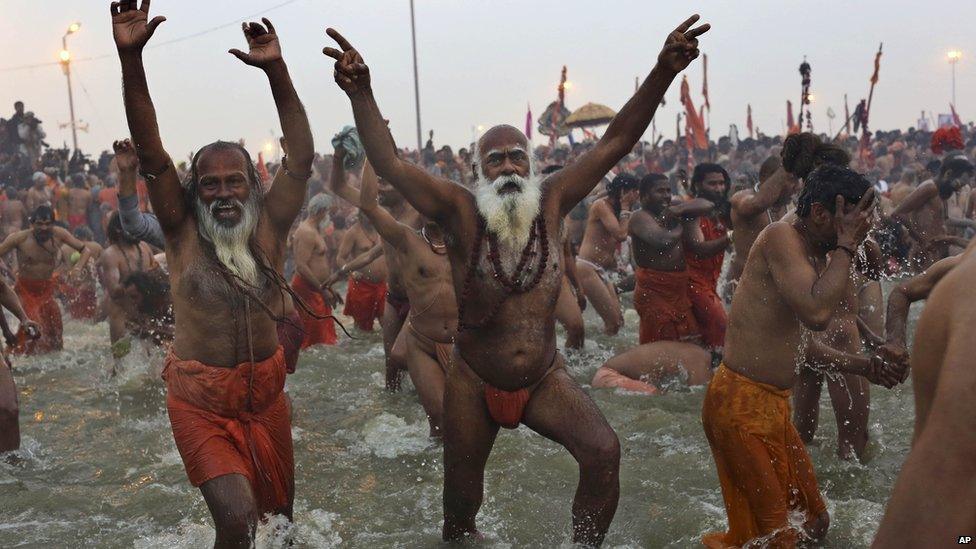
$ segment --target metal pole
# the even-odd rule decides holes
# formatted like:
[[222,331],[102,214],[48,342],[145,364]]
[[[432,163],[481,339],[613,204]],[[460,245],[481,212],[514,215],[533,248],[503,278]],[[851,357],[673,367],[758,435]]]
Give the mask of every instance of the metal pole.
[[413,65],[415,89],[416,128],[417,142],[418,155],[422,149],[421,122],[419,94],[418,63],[417,59],[416,36],[414,17],[414,0],[410,0],[410,15],[412,39],[413,61]]
[[[66,76],[67,82],[69,102],[70,118],[74,152],[78,150],[78,146],[76,128],[72,89],[70,71],[70,58],[64,62],[64,71]],[[66,39],[66,35],[62,37],[63,50],[67,51]]]
[[957,109],[958,113],[958,108],[956,104],[956,67],[957,61],[953,59],[952,66],[952,97],[953,107]]

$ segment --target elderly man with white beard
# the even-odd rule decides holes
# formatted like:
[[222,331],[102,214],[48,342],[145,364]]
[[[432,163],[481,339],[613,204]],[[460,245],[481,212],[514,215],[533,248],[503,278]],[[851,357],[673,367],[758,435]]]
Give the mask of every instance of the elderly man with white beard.
[[562,282],[560,244],[563,218],[633,146],[646,129],[671,81],[699,55],[697,37],[708,30],[709,24],[692,29],[699,16],[692,16],[669,34],[655,66],[639,90],[618,113],[597,145],[573,164],[543,179],[536,174],[525,135],[510,125],[494,126],[479,139],[474,169],[478,179],[474,193],[399,158],[371,89],[369,70],[358,52],[333,28],[327,31],[342,49],[326,48],[322,52],[335,59],[335,80],[350,98],[359,134],[377,174],[396,187],[417,210],[443,227],[458,304],[459,321],[452,369],[448,372],[444,400],[444,540],[460,540],[479,535],[474,522],[483,497],[484,468],[500,426],[515,429],[520,423],[566,447],[579,464],[579,482],[572,510],[574,542],[590,545],[601,544],[614,516],[619,496],[619,441],[599,409],[566,371],[555,343],[554,310]]
[[175,441],[192,484],[199,487],[215,522],[217,547],[251,547],[258,518],[269,512],[291,517],[294,494],[294,467],[288,403],[284,393],[285,356],[276,333],[274,311],[281,311],[285,292],[292,292],[281,275],[288,231],[302,206],[313,155],[313,141],[306,115],[284,63],[275,29],[268,20],[242,25],[250,52],[229,51],[243,62],[263,70],[268,79],[289,151],[265,196],[248,153],[239,145],[219,141],[202,147],[193,158],[187,188],[182,187],[170,157],[162,145],[142,59],[142,50],[164,17],[148,20],[149,0],[112,2],[113,31],[122,67],[125,110],[132,139],[164,237],[176,321],[174,342],[166,361],[167,405]]

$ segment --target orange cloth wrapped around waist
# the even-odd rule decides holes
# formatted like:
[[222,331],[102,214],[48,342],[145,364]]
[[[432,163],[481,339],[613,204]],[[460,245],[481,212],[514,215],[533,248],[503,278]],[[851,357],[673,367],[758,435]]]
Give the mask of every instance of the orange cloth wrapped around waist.
[[753,380],[728,368],[722,364],[709,384],[703,404],[702,421],[715,461],[729,523],[728,532],[707,534],[702,541],[709,548],[740,547],[757,538],[763,538],[761,547],[795,547],[799,532],[788,523],[790,511],[801,510],[809,521],[827,510],[820,493],[810,458],[791,420],[789,400],[790,390],[783,390]]
[[20,299],[27,317],[39,325],[41,332],[40,338],[36,340],[29,340],[23,326],[17,331],[18,344],[12,349],[12,353],[29,355],[57,351],[63,349],[63,329],[61,311],[55,299],[55,291],[58,285],[57,278],[53,278],[40,280],[36,279],[18,278],[15,284],[14,289]]
[[497,388],[484,381],[484,397],[490,415],[494,421],[504,428],[516,429],[523,420],[525,408],[536,388],[554,371],[563,366],[560,354],[555,352],[549,367],[545,373],[535,382],[531,386],[522,388],[515,391],[506,391]]
[[77,214],[73,215],[68,215],[68,224],[70,229],[75,229],[79,227],[87,225],[87,216],[84,214]]
[[670,272],[638,267],[636,271],[636,285],[634,295],[634,306],[640,317],[639,344],[662,340],[681,341],[699,335],[699,328],[692,311],[692,305],[689,295],[689,277],[687,271]]
[[348,285],[343,314],[353,317],[358,328],[364,331],[373,331],[374,320],[381,318],[383,314],[387,288],[386,282],[372,283],[363,279],[349,277]]
[[[335,345],[337,341],[337,337],[334,318],[316,318],[308,314],[300,307],[296,307],[303,324],[304,336],[301,342],[302,349],[318,344]],[[291,282],[292,288],[305,304],[317,315],[321,317],[332,316],[332,309],[326,301],[320,289],[316,288],[296,273]]]
[[690,271],[689,296],[692,306],[693,313],[701,333],[703,344],[712,349],[720,349],[724,347],[725,336],[728,322],[728,317],[722,300],[718,295],[714,285],[709,281]]
[[273,356],[255,364],[243,363],[233,368],[212,367],[194,360],[181,360],[171,352],[167,357],[163,377],[167,385],[167,405],[175,442],[183,460],[189,480],[196,487],[216,477],[236,473],[245,476],[251,485],[261,514],[281,509],[287,505],[294,478],[294,464],[288,404],[283,390],[285,379],[284,351],[280,346]]

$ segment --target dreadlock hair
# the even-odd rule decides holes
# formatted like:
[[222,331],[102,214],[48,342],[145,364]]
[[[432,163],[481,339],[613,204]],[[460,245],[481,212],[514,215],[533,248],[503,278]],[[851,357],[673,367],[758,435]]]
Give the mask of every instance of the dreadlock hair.
[[798,178],[805,179],[816,167],[826,164],[845,166],[849,164],[851,159],[848,153],[840,147],[831,143],[825,143],[817,136],[808,132],[789,135],[784,142],[782,152],[783,167]]
[[813,204],[818,203],[831,213],[835,213],[836,207],[836,195],[842,195],[848,204],[856,204],[871,187],[871,183],[862,175],[844,166],[825,164],[811,171],[805,179],[803,188],[797,200],[797,207],[796,212],[799,217],[805,218],[811,213]]
[[691,179],[691,191],[697,195],[699,191],[698,187],[709,173],[718,173],[723,176],[726,192],[730,191],[731,179],[727,171],[721,165],[712,163],[700,163],[695,166]]

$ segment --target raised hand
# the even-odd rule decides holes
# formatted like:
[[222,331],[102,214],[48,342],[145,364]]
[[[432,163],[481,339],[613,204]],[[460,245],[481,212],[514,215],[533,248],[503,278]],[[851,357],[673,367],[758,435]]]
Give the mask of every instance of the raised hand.
[[699,54],[697,37],[710,30],[710,24],[705,24],[692,29],[691,26],[701,18],[697,14],[690,17],[669,34],[658,58],[658,66],[675,73],[684,70]]
[[362,57],[345,38],[334,29],[328,28],[327,33],[339,46],[341,50],[331,47],[327,47],[322,50],[324,54],[336,60],[334,67],[334,76],[336,83],[351,97],[370,89],[370,78],[369,69],[364,62]]
[[866,236],[871,227],[875,193],[874,189],[870,188],[854,208],[847,208],[845,199],[840,195],[836,196],[835,209],[835,225],[838,245],[853,250],[859,246]]
[[151,0],[143,0],[141,7],[137,7],[138,0],[122,0],[111,3],[110,9],[112,16],[112,23],[114,39],[119,51],[141,51],[158,27],[166,18],[162,16],[156,16],[149,22],[148,17]]
[[139,163],[135,150],[129,139],[113,142],[113,147],[115,154],[116,164],[120,172],[134,172],[138,169]]
[[231,49],[229,52],[248,65],[264,69],[273,64],[282,60],[280,45],[275,29],[267,18],[262,18],[263,26],[257,22],[242,23],[242,31],[246,39],[249,49],[247,54],[237,49]]

